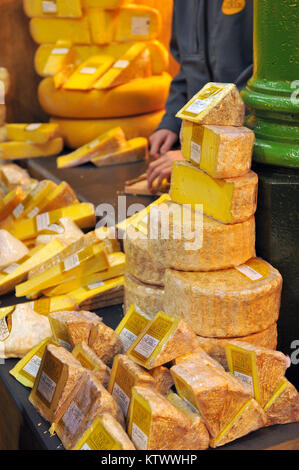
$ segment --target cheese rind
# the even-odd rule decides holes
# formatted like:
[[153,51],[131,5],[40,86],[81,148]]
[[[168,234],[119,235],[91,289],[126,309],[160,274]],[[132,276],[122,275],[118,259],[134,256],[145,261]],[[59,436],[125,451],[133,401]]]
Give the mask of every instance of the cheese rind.
[[114,152],[109,153],[101,157],[94,157],[91,159],[92,163],[98,167],[106,166],[115,165],[126,163],[146,160],[148,153],[148,140],[143,137],[139,137],[134,139],[128,140],[124,148]]
[[252,157],[253,146],[255,139],[255,135],[253,131],[245,127],[223,126],[218,126],[206,125],[200,126],[189,121],[184,120],[182,124],[181,133],[182,153],[185,159],[201,169],[214,178],[229,178],[242,176],[250,170]]
[[158,286],[147,284],[141,282],[128,273],[125,273],[125,287],[124,310],[125,314],[128,311],[132,304],[136,305],[137,307],[151,318],[153,318],[157,313],[163,309],[163,305],[164,289]]
[[93,56],[85,61],[73,72],[68,80],[63,84],[63,88],[67,90],[88,90],[92,89],[95,83],[112,65],[114,61],[113,57],[102,55],[96,55],[98,56]]
[[267,426],[278,424],[284,424],[292,422],[299,422],[299,394],[295,387],[285,378],[283,378],[277,387],[272,396],[264,408],[267,416]]
[[257,269],[268,274],[260,279],[253,281],[234,268],[218,271],[189,273],[167,269],[165,275],[164,310],[169,314],[184,319],[194,330],[199,336],[224,338],[233,337],[239,337],[257,333],[264,330],[277,321],[279,314],[282,284],[282,278],[279,272],[264,260],[256,259]]
[[88,19],[85,17],[80,18],[32,18],[30,21],[30,32],[33,39],[36,43],[41,44],[55,43],[60,40],[67,40],[75,43],[84,44],[91,44],[91,37]]
[[60,17],[65,18],[69,17],[74,18],[80,18],[82,14],[81,0],[72,0],[71,2],[64,0],[50,0],[46,1],[40,0],[24,0],[23,5],[25,13],[29,17]]
[[176,115],[176,117],[194,122],[198,124],[207,124],[229,126],[243,126],[245,115],[245,106],[241,98],[237,88],[235,84],[215,83],[209,82],[200,91],[191,98],[188,102]]
[[64,143],[62,137],[57,137],[43,144],[36,144],[27,142],[9,141],[0,143],[0,158],[7,160],[15,160],[28,158],[32,158],[47,157],[57,155],[63,150]]
[[88,18],[91,35],[91,42],[99,45],[108,44],[114,41],[115,35],[116,26],[118,19],[118,12],[111,10],[107,10],[99,8],[87,8],[87,18]]
[[100,359],[107,365],[112,364],[114,356],[123,352],[123,345],[118,335],[112,329],[100,321],[97,325],[92,328],[90,334],[88,342],[89,347],[93,350]]
[[41,144],[45,144],[51,139],[58,136],[59,132],[58,124],[48,123],[39,123],[35,124],[6,124],[7,136],[8,140],[13,141],[17,141],[24,142],[29,141],[33,143]]
[[72,351],[72,353],[81,364],[85,368],[91,371],[104,387],[107,389],[110,378],[111,370],[93,351],[86,343],[87,342],[83,341],[78,343]]
[[200,210],[200,204],[204,214],[213,218],[223,223],[236,223],[243,222],[255,214],[257,203],[258,177],[257,174],[250,170],[246,175],[236,178],[214,179],[188,162],[182,161],[173,162],[170,196],[173,201],[180,204],[188,204],[194,209]]

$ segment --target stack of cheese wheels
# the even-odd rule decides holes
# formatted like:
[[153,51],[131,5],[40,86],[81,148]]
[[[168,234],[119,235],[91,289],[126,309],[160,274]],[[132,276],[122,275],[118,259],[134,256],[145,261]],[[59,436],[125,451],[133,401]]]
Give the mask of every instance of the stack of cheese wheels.
[[275,350],[277,342],[277,322],[279,314],[282,280],[280,273],[264,260],[255,257],[255,218],[258,178],[251,168],[254,133],[243,126],[244,118],[244,105],[234,84],[209,83],[176,115],[183,120],[181,134],[182,152],[185,160],[173,163],[170,193],[171,201],[150,210],[148,221],[149,253],[166,269],[164,277],[164,312],[185,320],[198,335],[200,346],[210,355],[226,366],[224,349],[226,342],[234,338]]
[[9,74],[6,68],[2,67],[0,67],[0,143],[5,141],[7,140],[7,136],[5,123],[6,117],[6,110],[5,99],[8,93],[10,83],[10,79]]
[[[44,111],[51,116],[51,121],[59,125],[61,134],[67,146],[75,149],[84,145],[112,128],[121,127],[128,140],[138,137],[149,137],[157,127],[162,119],[172,77],[169,73],[169,54],[168,47],[170,31],[165,31],[160,11],[151,7],[124,0],[87,0],[61,1],[23,0],[25,13],[30,19],[30,32],[33,39],[39,46],[36,52],[34,65],[37,73],[43,78],[38,89],[39,102]],[[121,72],[122,82],[107,81],[116,70]],[[145,45],[145,51],[132,55],[131,50],[141,45]],[[172,2],[167,0],[168,9],[171,17]],[[167,14],[164,5],[163,15]]]

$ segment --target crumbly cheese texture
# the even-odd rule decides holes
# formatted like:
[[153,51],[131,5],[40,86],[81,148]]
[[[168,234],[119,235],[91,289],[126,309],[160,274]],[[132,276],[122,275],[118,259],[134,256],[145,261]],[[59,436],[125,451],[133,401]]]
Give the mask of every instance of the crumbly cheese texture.
[[200,169],[185,161],[178,161],[173,164],[170,194],[172,201],[181,204],[189,204],[193,209],[201,210],[201,204],[203,213],[223,223],[231,224],[243,222],[255,214],[257,203],[258,177],[257,174],[250,170],[246,175],[236,178],[218,179],[212,178]]
[[126,142],[125,147],[117,151],[109,153],[100,157],[94,157],[91,159],[92,163],[98,167],[117,165],[126,163],[139,161],[143,161],[147,160],[148,152],[148,142],[147,138],[141,137],[136,137],[138,138],[131,139]]
[[8,232],[5,230],[0,230],[0,271],[6,268],[13,263],[16,263],[30,253],[28,248],[20,241],[14,237]]
[[202,125],[196,124],[190,121],[183,120],[181,130],[181,135],[182,153],[185,159],[189,161],[201,169],[214,178],[229,178],[241,176],[245,174],[250,170],[251,166],[253,147],[255,139],[255,135],[253,131],[245,127]]
[[282,283],[282,278],[279,272],[264,260],[257,259],[250,263],[257,270],[265,275],[260,274],[261,278],[253,281],[235,268],[210,272],[199,272],[195,273],[181,272],[170,269],[166,270],[165,277],[164,310],[171,315],[184,319],[194,330],[199,336],[224,338],[245,336],[264,330],[277,321],[280,307]]
[[226,126],[242,126],[245,118],[245,106],[241,98],[237,88],[235,84],[216,83],[210,82],[205,85],[198,93],[194,95],[182,109],[178,112],[176,116],[182,119],[185,119],[198,124],[206,124]]
[[111,152],[116,151],[122,148],[125,144],[125,136],[121,128],[117,127],[100,136],[96,139],[68,155],[59,157],[57,160],[57,168],[67,168],[75,166],[80,165],[89,161],[94,157],[98,157],[107,154],[107,152]]
[[13,141],[17,141],[24,142],[29,141],[33,143],[41,144],[45,144],[51,139],[58,136],[59,131],[57,124],[49,123],[35,123],[31,124],[6,124],[7,136],[8,140]]
[[49,194],[46,197],[42,202],[40,208],[40,212],[48,212],[62,208],[70,205],[79,203],[79,202],[73,189],[67,182],[63,181]]
[[132,40],[137,41],[143,41],[156,39],[159,34],[161,26],[161,17],[159,11],[153,8],[148,7],[144,5],[128,5],[121,8],[119,12],[115,36],[115,41],[120,42],[128,41]]
[[94,88],[101,90],[107,89],[122,85],[132,80],[150,77],[151,75],[151,68],[150,53],[145,43],[136,43],[122,56],[118,60],[114,62],[111,68],[94,84]]
[[71,75],[69,79],[63,84],[63,88],[67,90],[90,90],[100,77],[105,74],[112,65],[114,61],[113,57],[105,55],[96,55],[98,56],[93,56],[82,63]]
[[208,433],[204,425],[195,432],[191,425],[190,418],[159,393],[149,387],[137,386],[133,388],[133,399],[128,432],[131,439],[138,450],[205,450],[208,446]]
[[272,396],[269,401],[264,408],[267,416],[267,426],[278,424],[284,424],[299,421],[299,394],[295,387],[284,377],[278,385]]
[[97,325],[92,328],[89,336],[88,345],[104,363],[108,365],[112,364],[114,356],[123,352],[123,345],[121,340],[117,334],[109,327],[100,321]]
[[60,154],[63,149],[64,143],[62,138],[56,137],[43,144],[39,144],[27,142],[11,141],[0,143],[0,158],[7,160],[16,160],[28,158],[48,157]]
[[156,266],[175,269],[181,271],[212,271],[236,266],[245,262],[255,256],[255,220],[254,215],[242,223],[230,224],[224,224],[188,207],[171,202],[166,202],[151,210],[147,221],[148,231],[148,250]]
[[93,372],[95,376],[106,389],[107,389],[110,380],[111,370],[94,352],[87,344],[84,340],[83,342],[78,343],[72,351],[72,353],[81,364],[85,368]]
[[156,368],[151,370],[150,372],[155,382],[155,390],[156,390],[163,395],[166,396],[169,394],[174,384],[170,371],[167,367],[163,366],[160,366]]
[[25,12],[28,17],[45,17],[80,18],[82,14],[81,0],[72,0],[71,2],[67,0],[24,0],[23,4]]
[[125,282],[124,305],[124,309],[125,313],[128,311],[132,304],[136,305],[139,309],[147,314],[150,318],[154,318],[154,317],[159,311],[163,310],[163,306],[164,288],[154,285],[146,284],[140,281],[133,276],[127,272],[125,275]]

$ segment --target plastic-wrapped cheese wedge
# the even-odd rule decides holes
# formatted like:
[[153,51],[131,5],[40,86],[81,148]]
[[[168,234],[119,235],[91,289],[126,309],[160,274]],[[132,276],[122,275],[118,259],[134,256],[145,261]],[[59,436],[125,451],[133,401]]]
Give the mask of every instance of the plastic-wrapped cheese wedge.
[[174,384],[170,371],[167,367],[163,366],[160,366],[156,368],[151,370],[150,373],[152,376],[155,382],[155,387],[154,387],[157,391],[163,395],[167,396],[170,392],[172,387]]
[[234,377],[219,368],[198,360],[196,356],[174,366],[170,370],[173,377],[177,393],[199,411],[212,438],[217,438],[240,410],[251,398],[250,393],[247,387]]
[[145,43],[135,43],[120,59],[115,62],[112,66],[92,87],[99,90],[104,90],[122,85],[132,80],[143,78],[151,77],[151,64],[149,51]]
[[120,276],[115,278],[82,287],[71,292],[68,295],[79,308],[86,309],[96,309],[111,305],[122,304],[123,300],[123,293],[124,277]]
[[203,450],[207,448],[209,439],[207,430],[203,425],[199,433],[192,430],[190,417],[184,413],[159,393],[149,387],[139,386],[135,386],[132,392],[132,402],[128,432],[129,436],[138,450]]
[[280,352],[238,341],[227,342],[225,348],[229,371],[250,386],[253,396],[258,403],[263,407],[267,404],[273,393],[285,374],[286,369],[290,366],[290,358]]
[[159,11],[144,5],[129,5],[121,8],[119,12],[117,26],[115,36],[115,40],[120,42],[133,40],[136,41],[142,41],[156,39],[160,31],[161,23],[161,19]]
[[48,212],[62,208],[74,204],[78,204],[79,202],[74,191],[68,183],[64,181],[58,185],[53,191],[49,193],[39,206],[39,212]]
[[95,418],[88,428],[72,449],[73,450],[135,450],[135,447],[119,423],[109,413],[104,413]]
[[19,141],[24,142],[29,141],[33,143],[42,144],[46,143],[51,139],[58,136],[59,132],[59,128],[57,124],[49,123],[33,123],[31,124],[6,124],[7,134],[8,140],[13,141]]
[[190,161],[214,178],[229,178],[241,176],[247,173],[251,169],[252,152],[255,139],[255,135],[253,131],[245,127],[224,126],[204,125],[202,126],[183,119],[181,133],[182,152],[185,159]]
[[43,144],[38,144],[27,142],[11,141],[0,143],[0,158],[7,160],[15,160],[28,158],[32,158],[47,157],[57,155],[63,150],[64,143],[62,138],[57,137]]
[[14,237],[8,232],[5,230],[0,230],[0,271],[1,271],[10,266],[14,263],[16,263],[24,258],[29,252],[28,248],[20,241]]
[[237,88],[234,84],[217,83],[209,82],[195,95],[191,99],[177,114],[177,117],[200,124],[206,124],[226,126],[243,126],[245,115],[245,106],[241,98]]
[[250,170],[247,174],[236,178],[216,179],[211,177],[203,171],[186,161],[178,161],[173,164],[170,194],[171,199],[175,202],[181,204],[188,204],[194,209],[200,210],[200,204],[204,214],[226,224],[243,222],[255,214],[257,203],[258,177],[256,173]]
[[267,416],[267,426],[278,424],[284,424],[299,421],[299,394],[295,387],[284,377],[280,382],[274,392],[272,396],[264,408]]
[[186,323],[178,318],[173,317],[160,311],[156,316],[146,327],[130,347],[127,352],[130,358],[147,369],[151,369],[167,363],[178,357],[193,351],[198,346],[196,335]]
[[86,343],[84,340],[76,345],[72,352],[72,353],[81,364],[84,368],[90,370],[105,388],[107,389],[110,378],[111,370],[93,351]]
[[187,205],[180,205],[169,201],[153,207],[147,220],[148,234],[148,252],[151,256],[156,266],[167,267],[182,271],[213,271],[239,265],[255,256],[255,220],[254,215],[242,223],[232,224],[223,224],[205,215],[200,211],[194,211]]
[[119,422],[121,426],[124,426],[124,419],[121,411],[114,399],[94,376],[92,372],[86,371],[68,396],[60,410],[57,411],[52,421],[50,432],[56,433],[64,445],[65,449],[70,450],[82,435],[88,428],[96,416],[106,413],[110,414]]
[[85,370],[72,354],[64,348],[56,345],[48,344],[45,350],[39,370],[32,390],[29,396],[29,401],[47,421],[52,422],[55,414],[59,413],[63,404],[77,383],[81,381],[85,373]]
[[279,314],[282,284],[282,278],[279,272],[267,262],[259,258],[254,258],[243,265],[235,268],[210,272],[202,272],[190,273],[171,270],[166,270],[165,277],[164,308],[167,313],[183,319],[191,326],[198,335],[206,337],[215,337],[224,338],[245,336],[262,331],[277,321]]
[[93,157],[91,160],[92,163],[98,167],[108,166],[139,161],[143,161],[147,160],[148,156],[148,140],[143,137],[138,137],[127,141],[124,148],[110,153],[100,157]]
[[105,74],[112,65],[114,61],[113,57],[105,55],[98,55],[90,58],[83,62],[74,72],[67,81],[63,84],[63,88],[67,90],[88,90],[92,88],[95,83],[101,76]]
[[114,41],[115,34],[116,24],[118,20],[118,12],[111,10],[106,10],[98,8],[87,8],[87,16],[89,23],[92,43],[100,45],[103,44],[108,44]]
[[164,301],[164,288],[160,286],[152,285],[143,283],[127,272],[126,271],[124,283],[125,288],[124,305],[124,310],[125,314],[128,311],[132,304],[141,311],[146,313],[146,315],[153,319],[159,311],[163,310]]
[[136,339],[142,331],[150,322],[150,318],[136,306],[132,304],[125,314],[124,318],[121,321],[115,330],[116,334],[118,334],[123,344],[125,353],[131,345]]
[[59,40],[67,40],[74,43],[85,44],[91,44],[91,37],[88,18],[84,17],[78,19],[66,18],[46,18],[32,18],[30,21],[30,32],[33,39],[36,43],[41,44],[55,43]]
[[122,342],[116,332],[102,322],[100,322],[92,328],[89,336],[88,345],[105,364],[110,365],[113,361],[115,355],[123,353],[123,346]]
[[22,201],[26,198],[26,193],[20,188],[22,187],[16,187],[16,188],[8,193],[0,202],[0,221],[1,221],[8,217]]
[[26,15],[30,17],[67,17],[80,18],[82,14],[81,0],[72,0],[71,2],[67,0],[24,0],[23,4]]
[[80,165],[89,161],[94,157],[98,157],[117,150],[121,149],[125,144],[125,136],[121,128],[114,128],[107,132],[88,144],[76,150],[68,155],[62,156],[57,159],[57,168],[66,168],[75,166]]
[[18,220],[22,218],[32,218],[36,216],[39,212],[39,208],[48,195],[52,193],[57,187],[57,186],[53,181],[49,180],[42,180],[28,193],[26,197],[15,209],[12,214],[15,220]]

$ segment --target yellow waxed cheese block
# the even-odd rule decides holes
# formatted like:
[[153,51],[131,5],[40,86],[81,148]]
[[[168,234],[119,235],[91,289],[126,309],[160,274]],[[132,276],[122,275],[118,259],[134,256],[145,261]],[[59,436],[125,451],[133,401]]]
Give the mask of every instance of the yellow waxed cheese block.
[[109,10],[114,10],[118,8],[123,5],[123,4],[128,2],[128,0],[81,0],[83,8],[99,8]]
[[39,206],[39,212],[48,212],[65,207],[70,205],[79,203],[75,193],[71,187],[68,183],[63,181],[50,193],[46,197]]
[[150,53],[152,74],[155,75],[159,75],[168,70],[169,66],[169,53],[166,47],[159,40],[153,40],[147,43],[147,45]]
[[221,126],[205,125],[201,126],[189,121],[183,120],[181,131],[182,155],[188,160],[196,166],[200,168],[214,178],[226,178],[237,177],[245,174],[251,169],[252,152],[255,139],[255,135],[253,131],[245,127]]
[[24,0],[23,4],[25,12],[28,17],[63,17],[80,18],[82,14],[81,0]]
[[14,160],[30,158],[47,157],[57,155],[63,150],[64,143],[62,138],[57,137],[43,144],[37,144],[26,142],[11,141],[0,143],[0,158],[7,160]]
[[245,115],[245,106],[241,98],[237,88],[234,84],[217,83],[209,82],[195,95],[191,99],[176,115],[176,117],[194,122],[198,124],[207,124],[229,126],[243,126]]
[[181,204],[189,204],[193,209],[202,210],[204,214],[226,224],[243,222],[255,214],[257,203],[258,175],[251,170],[245,175],[237,178],[215,179],[210,176],[187,161],[178,161],[173,163],[170,193],[171,201]]
[[1,201],[0,199],[0,221],[1,221],[8,217],[22,201],[26,198],[26,194],[22,189],[21,187],[17,187],[17,188],[8,193]]
[[142,331],[150,322],[150,318],[136,306],[137,305],[132,304],[125,314],[124,318],[121,321],[115,330],[115,331],[119,336],[123,344],[125,353],[131,345],[136,339]]
[[63,138],[66,145],[67,146],[72,149],[76,149],[84,145],[93,140],[98,136],[103,134],[112,128],[119,127],[123,129],[126,138],[130,140],[139,137],[148,138],[156,129],[160,123],[165,113],[165,110],[152,113],[144,114],[137,116],[119,118],[105,119],[67,119],[52,117],[50,121],[59,124],[60,133]]
[[87,17],[89,22],[91,34],[92,43],[100,45],[103,44],[109,44],[114,40],[115,32],[117,17],[118,17],[117,12],[113,11],[108,11],[103,9],[89,8],[87,11]]
[[282,278],[278,270],[265,261],[259,258],[254,258],[235,268],[206,272],[183,272],[167,269],[164,278],[164,310],[169,314],[184,319],[198,335],[209,338],[219,338],[240,337],[260,332],[274,324],[278,320],[281,298]]
[[88,59],[79,66],[70,77],[63,85],[63,88],[67,90],[88,90],[92,88],[94,84],[112,65],[114,61],[114,57],[107,56],[94,56]]
[[151,76],[151,71],[150,54],[145,43],[136,43],[118,60],[114,63],[110,69],[95,83],[93,87],[100,90],[108,89],[122,85],[132,80],[139,78],[145,78]]
[[117,150],[121,149],[125,144],[125,136],[121,128],[114,128],[107,132],[88,144],[76,150],[68,155],[62,156],[57,159],[57,168],[66,168],[75,166],[80,165],[89,161],[94,157],[98,157]]
[[31,143],[44,144],[48,142],[51,139],[58,136],[59,132],[59,127],[57,124],[49,123],[33,123],[31,124],[6,124],[7,136],[8,140],[13,141],[18,141],[23,142],[30,141]]
[[125,145],[125,147],[115,152],[109,153],[100,157],[94,157],[90,160],[98,167],[106,166],[139,161],[147,159],[148,151],[148,140],[143,137],[133,139],[129,140]]
[[141,5],[129,5],[121,8],[119,12],[118,21],[115,36],[115,40],[120,42],[132,40],[141,41],[156,39],[159,34],[161,25],[161,17],[159,11],[149,7]]
[[36,216],[39,212],[39,205],[41,205],[43,201],[57,186],[53,181],[49,180],[41,180],[33,189],[27,196],[15,209],[12,214],[15,220],[22,218],[32,218]]
[[54,75],[58,73],[63,73],[64,70],[70,67],[74,67],[81,62],[80,56],[72,45],[71,41],[58,41],[55,45],[50,51],[44,65],[42,72],[43,76]]
[[[120,276],[115,278],[106,280],[100,283],[79,288],[73,291],[68,294],[69,298],[73,301],[78,308],[91,309],[96,309],[97,301],[105,300],[106,297],[109,300],[109,297],[113,298],[114,293],[117,300],[119,300],[123,295],[124,276]],[[123,303],[121,301],[115,303]]]
[[56,224],[62,217],[69,217],[81,228],[89,228],[94,226],[96,221],[94,204],[86,203],[82,203],[80,204],[74,204],[70,206],[45,213],[37,215],[37,216],[31,219],[24,219],[16,222],[12,230],[13,235],[20,240],[28,240],[35,237],[42,232],[51,232],[51,225]]
[[116,118],[132,116],[163,110],[168,96],[171,77],[168,73],[138,80],[133,80],[121,86],[105,90],[99,90],[93,89],[87,92],[82,90],[67,90],[55,88],[53,78],[47,78],[41,81],[38,91],[38,95],[41,106],[48,114],[58,117],[85,119],[112,118]]
[[55,43],[59,40],[67,40],[74,43],[85,44],[91,44],[91,39],[89,23],[87,18],[84,17],[79,19],[63,18],[32,18],[30,21],[30,32],[33,39],[36,43],[40,44]]

